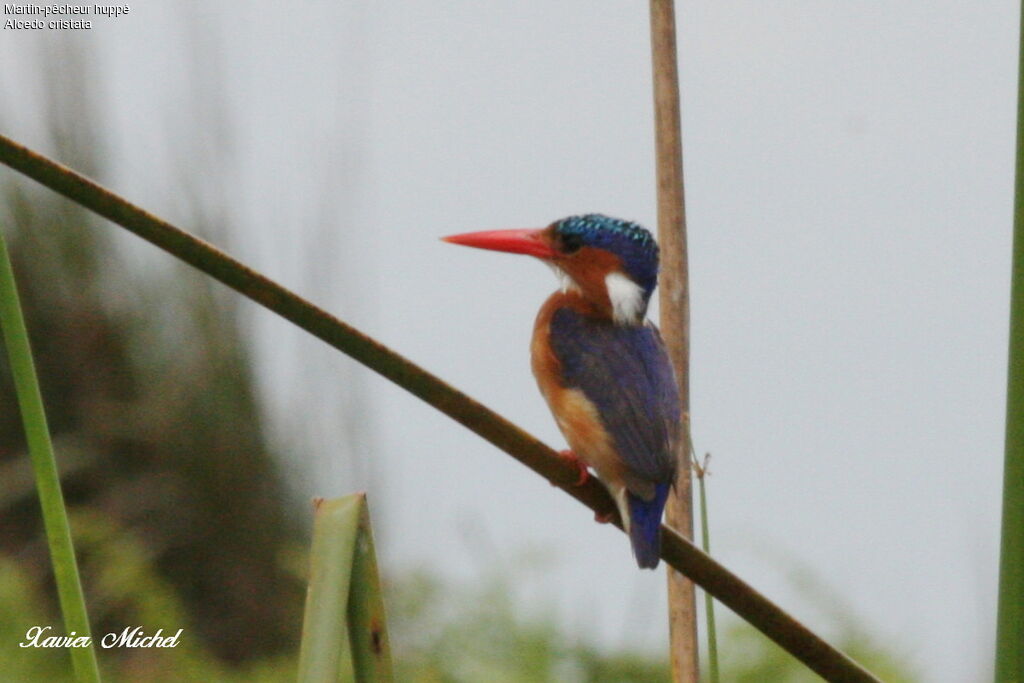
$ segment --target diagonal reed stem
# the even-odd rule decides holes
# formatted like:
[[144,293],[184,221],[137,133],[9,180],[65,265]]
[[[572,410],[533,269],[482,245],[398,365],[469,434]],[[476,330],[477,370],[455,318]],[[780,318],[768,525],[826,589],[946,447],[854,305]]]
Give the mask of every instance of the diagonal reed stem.
[[[1000,568],[995,679],[999,683],[1024,681],[1024,34],[1020,36],[1019,59],[1013,254],[1012,263],[1008,379]],[[1024,32],[1024,6],[1022,6],[1021,27]]]
[[0,230],[0,325],[7,350],[19,405],[25,429],[30,457],[35,476],[59,599],[67,636],[89,636],[89,647],[69,647],[76,679],[81,682],[99,681],[98,663],[91,637],[89,622],[55,458],[38,381],[31,352],[30,343],[20,304],[15,278],[3,234]]
[[[615,505],[605,488],[593,479],[577,487],[578,470],[549,447],[514,424],[383,345],[207,243],[132,204],[89,179],[13,141],[0,134],[0,162],[12,168],[132,232],[274,312],[385,377],[484,438],[542,476],[597,513],[611,516],[620,528]],[[839,682],[877,681],[877,679],[670,528],[662,526],[662,558],[827,680]]]

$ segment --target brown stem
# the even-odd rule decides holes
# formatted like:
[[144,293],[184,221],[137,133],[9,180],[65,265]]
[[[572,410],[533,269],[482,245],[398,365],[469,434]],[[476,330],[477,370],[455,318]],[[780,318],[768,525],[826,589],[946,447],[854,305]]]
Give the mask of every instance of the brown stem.
[[[693,529],[691,478],[687,445],[690,441],[689,402],[689,371],[690,341],[688,265],[682,154],[680,100],[673,0],[650,0],[650,11],[656,147],[658,233],[661,252],[660,297],[661,332],[677,374],[684,434],[678,446],[679,477],[666,506],[666,523],[687,539],[692,539]],[[671,671],[675,683],[696,683],[699,679],[696,602],[693,582],[670,566],[667,573]]]
[[[500,448],[559,487],[598,514],[614,516],[614,523],[621,528],[614,504],[604,487],[593,479],[578,487],[579,471],[542,442],[509,421],[388,348],[207,243],[132,204],[89,179],[5,137],[0,134],[0,162],[12,168],[132,232],[260,304],[399,385]],[[662,526],[662,558],[829,681],[874,681],[878,680],[672,530]]]

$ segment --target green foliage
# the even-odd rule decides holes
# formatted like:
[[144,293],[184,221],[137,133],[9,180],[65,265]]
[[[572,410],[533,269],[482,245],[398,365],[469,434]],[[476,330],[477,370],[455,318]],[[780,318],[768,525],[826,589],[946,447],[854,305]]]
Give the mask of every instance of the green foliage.
[[[754,628],[743,622],[735,622],[725,633],[724,644],[720,646],[720,653],[724,653],[722,680],[738,683],[810,683],[823,680],[808,670],[806,666],[764,636]],[[855,630],[846,632],[834,639],[839,648],[887,683],[911,683],[916,680],[891,654],[886,653],[869,638]]]
[[[239,667],[226,664],[197,638],[194,622],[189,618],[187,608],[172,585],[160,575],[153,563],[153,556],[146,543],[109,516],[95,510],[77,510],[72,513],[72,528],[83,558],[83,571],[94,571],[91,594],[93,613],[113,612],[124,615],[130,625],[143,625],[149,634],[162,627],[165,633],[185,628],[184,636],[176,648],[99,649],[104,681],[172,683],[184,680],[238,682],[284,681],[294,675],[294,658],[287,656],[270,656]],[[70,680],[65,659],[51,650],[40,648],[19,648],[28,627],[52,625],[55,634],[64,632],[50,617],[46,596],[49,587],[42,576],[30,572],[12,559],[0,557],[0,667],[6,681],[57,681]],[[94,636],[102,639],[103,631],[95,631]]]
[[[415,573],[387,587],[398,680],[420,683],[468,683],[481,680],[515,683],[558,681],[577,683],[658,683],[669,680],[668,660],[659,653],[632,651],[611,652],[565,634],[551,615],[524,617],[512,581],[498,572],[468,586],[454,586],[424,573]],[[742,683],[802,683],[822,680],[804,665],[746,623],[734,619],[718,642],[723,681]],[[916,679],[896,658],[872,641],[848,615],[839,614],[840,634],[834,639],[840,647],[888,683],[910,683]],[[822,592],[812,585],[814,599],[822,598]]]
[[[0,189],[0,216],[8,235],[68,506],[100,516],[141,540],[149,568],[166,583],[192,624],[192,636],[227,661],[238,662],[292,650],[298,641],[303,589],[300,577],[283,567],[278,555],[304,545],[298,512],[304,507],[289,497],[266,435],[246,343],[238,323],[237,304],[207,278],[179,268],[151,268],[131,258],[140,254],[118,242],[85,209],[6,174]],[[50,573],[23,430],[18,417],[8,363],[0,359],[0,557],[16,559],[30,576]],[[103,128],[91,105],[87,61],[71,49],[48,56],[48,143],[62,160],[100,178],[107,174],[103,142],[88,137]],[[121,630],[139,610],[140,593],[92,612],[93,631]],[[107,598],[94,582],[119,569],[115,560],[110,568],[91,561],[82,573],[88,604]],[[193,202],[183,206],[208,233],[216,210]],[[49,590],[40,595],[48,623],[58,614]],[[103,658],[127,656],[124,652],[100,651]]]
[[493,681],[497,683],[524,683],[538,681],[573,681],[599,683],[632,683],[669,681],[667,663],[660,658],[629,652],[607,653],[592,645],[575,640],[562,632],[551,617],[524,618],[514,601],[511,582],[499,575],[467,588],[452,587],[425,573],[418,573],[386,588],[391,615],[392,633],[397,658],[395,679],[420,683]]
[[[833,640],[841,650],[886,683],[910,683],[920,679],[907,665],[872,638],[854,616],[854,609],[843,601],[825,582],[806,568],[781,557],[779,571],[785,574],[792,588],[807,601],[814,605],[835,630]],[[786,683],[803,683],[823,680],[804,665],[748,624],[734,619],[719,643],[723,681],[749,683],[768,681]]]
[[24,639],[27,626],[51,626],[55,632],[63,632],[59,621],[54,621],[48,610],[41,609],[44,602],[39,599],[39,587],[21,565],[11,559],[0,556],[0,648],[0,669],[10,681],[57,681],[70,680],[70,673],[65,656],[55,656],[51,651],[17,647]]
[[[468,585],[449,584],[421,571],[384,584],[395,657],[395,680],[417,683],[472,683],[483,680],[504,683],[563,681],[570,683],[659,683],[669,680],[666,658],[659,653],[607,650],[568,635],[550,614],[525,615],[511,578],[494,570]],[[95,508],[72,511],[72,527],[82,555],[83,572],[92,579],[91,606],[96,614],[118,613],[148,629],[186,629],[178,648],[125,651],[100,650],[104,681],[170,683],[184,680],[238,682],[291,681],[297,669],[297,651],[270,656],[257,652],[252,660],[238,664],[225,663],[198,637],[194,617],[172,584],[159,573],[147,542],[130,529]],[[17,648],[28,625],[52,625],[59,631],[47,608],[45,578],[8,558],[0,557],[0,669],[7,680],[67,681],[66,661],[46,650]],[[724,681],[743,683],[818,681],[802,664],[741,621],[727,628],[720,643]],[[847,622],[836,640],[843,649],[867,665],[888,683],[901,683],[916,680],[894,658],[869,640],[855,625]]]

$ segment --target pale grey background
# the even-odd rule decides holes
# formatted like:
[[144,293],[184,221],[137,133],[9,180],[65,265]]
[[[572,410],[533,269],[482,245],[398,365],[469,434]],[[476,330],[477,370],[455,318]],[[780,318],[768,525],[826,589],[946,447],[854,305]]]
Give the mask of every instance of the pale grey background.
[[[712,520],[717,557],[826,635],[836,626],[826,604],[833,599],[931,681],[985,680],[993,642],[1006,344],[1018,5],[1014,2],[762,0],[681,3],[680,46],[693,297],[693,420],[697,449],[713,451]],[[94,71],[116,173],[101,180],[159,215],[181,219],[181,185],[198,182],[241,227],[230,250],[467,391],[557,447],[563,444],[528,371],[527,348],[532,316],[555,282],[537,262],[443,246],[437,236],[472,229],[538,226],[570,213],[600,211],[655,224],[647,4],[621,1],[499,2],[388,2],[212,3],[142,2],[128,16],[70,36]],[[385,568],[424,566],[470,580],[500,559],[517,568],[524,612],[556,608],[569,629],[610,645],[665,646],[664,575],[637,572],[624,538],[475,436],[261,310],[245,307],[258,340],[265,399],[283,444],[293,444],[300,495],[331,495],[371,487]],[[40,46],[60,36],[0,30],[0,103],[6,132],[32,146],[39,139]],[[792,572],[808,572],[824,585],[826,597],[797,588]],[[152,249],[125,246],[125,260],[162,264]]]

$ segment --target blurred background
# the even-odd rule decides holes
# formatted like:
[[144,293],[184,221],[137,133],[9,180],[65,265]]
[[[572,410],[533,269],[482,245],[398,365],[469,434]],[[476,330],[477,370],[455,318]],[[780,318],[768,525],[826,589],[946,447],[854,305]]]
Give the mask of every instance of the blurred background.
[[[728,0],[681,4],[678,10],[693,314],[693,426],[697,450],[713,454],[709,484],[713,546],[717,558],[811,626],[861,657],[886,680],[985,681],[993,647],[1006,357],[1018,5],[1014,3]],[[665,575],[637,572],[624,537],[486,443],[346,358],[121,231],[5,169],[0,172],[0,226],[11,241],[83,565],[90,611],[98,633],[131,624],[185,630],[185,646],[174,651],[100,652],[104,669],[116,680],[286,680],[293,676],[305,578],[310,499],[368,489],[401,680],[666,681]],[[443,245],[438,236],[473,229],[541,226],[568,214],[595,211],[656,223],[647,5],[621,2],[390,3],[205,3],[150,0],[87,31],[3,31],[0,40],[0,131],[95,178],[132,201],[208,239],[465,390],[557,448],[563,443],[528,370],[532,316],[556,282],[538,263]],[[17,680],[53,680],[65,674],[66,660],[15,647],[31,624],[59,624],[31,476],[5,361],[0,365],[0,658]],[[726,615],[722,648],[728,681],[815,680],[772,646]]]

